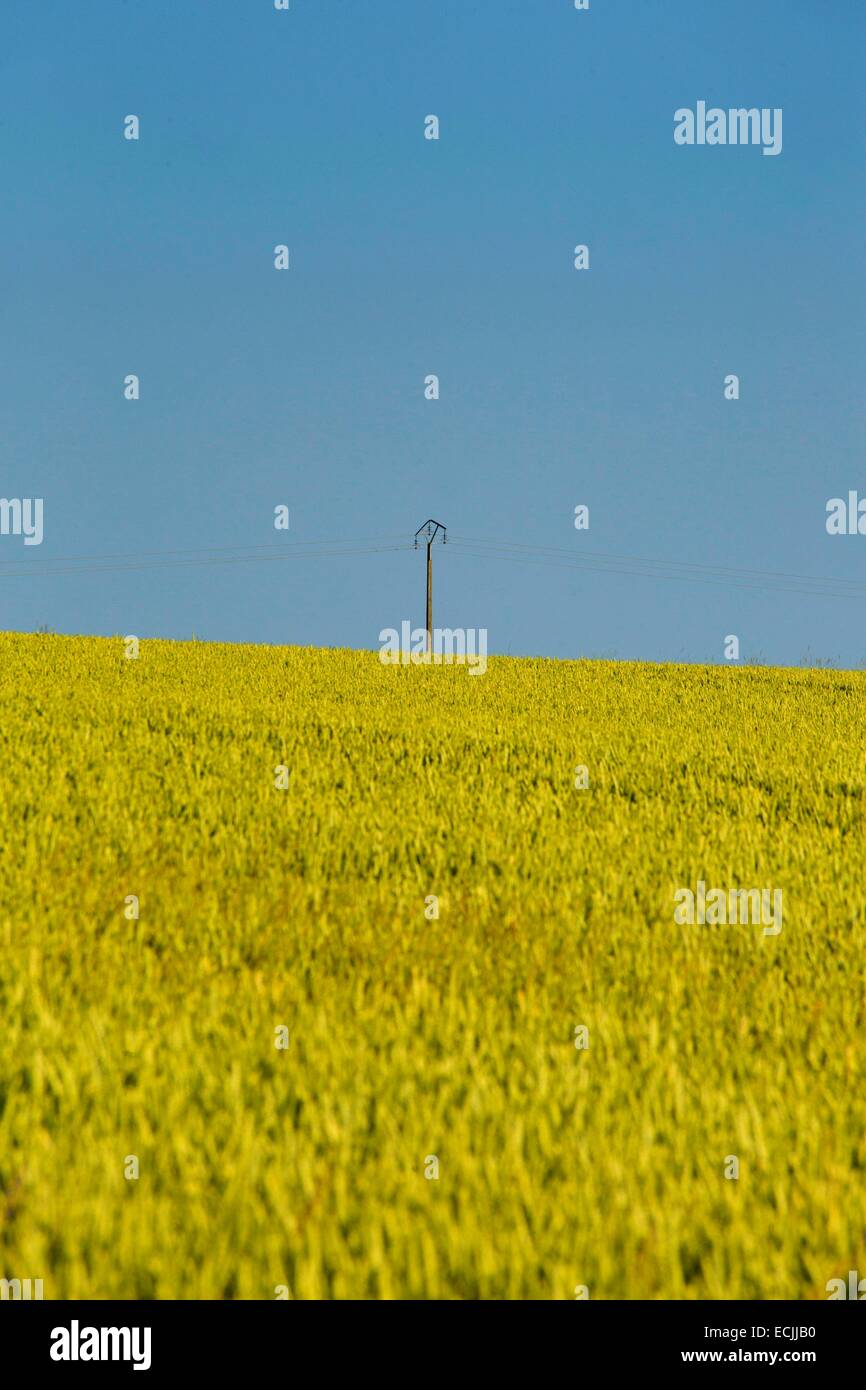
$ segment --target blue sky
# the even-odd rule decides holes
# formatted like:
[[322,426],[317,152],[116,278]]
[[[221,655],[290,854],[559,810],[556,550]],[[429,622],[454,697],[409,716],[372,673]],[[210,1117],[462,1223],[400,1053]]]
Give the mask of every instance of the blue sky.
[[[88,5],[18,0],[0,19],[4,188],[0,370],[1,496],[44,498],[45,542],[37,548],[0,536],[0,562],[27,575],[0,577],[0,628],[377,648],[380,628],[423,620],[423,556],[409,552],[49,577],[36,572],[53,558],[411,535],[432,514],[454,533],[542,546],[866,580],[866,536],[828,537],[825,502],[866,486],[864,462],[863,75],[866,14],[857,0],[670,1],[594,0],[585,14],[567,0],[294,0],[287,14],[267,0],[89,0]],[[866,661],[861,602],[522,565],[453,548],[436,553],[434,621],[444,626],[487,627],[491,652],[718,662],[727,633],[739,634],[743,656],[786,665],[811,657],[853,667]],[[677,147],[673,111],[697,104],[783,108],[783,153],[772,159],[752,147]],[[273,507],[291,507],[290,535],[273,532]],[[591,270],[573,270],[575,244],[590,245]],[[273,270],[273,247],[290,246],[291,270]],[[590,531],[574,532],[575,504],[590,506]],[[141,400],[123,399],[126,374],[141,377]],[[128,113],[141,117],[140,141],[122,138]],[[726,374],[740,375],[740,400],[723,399]],[[424,378],[439,375],[441,399],[424,400]],[[442,122],[439,142],[423,139],[428,113]]]

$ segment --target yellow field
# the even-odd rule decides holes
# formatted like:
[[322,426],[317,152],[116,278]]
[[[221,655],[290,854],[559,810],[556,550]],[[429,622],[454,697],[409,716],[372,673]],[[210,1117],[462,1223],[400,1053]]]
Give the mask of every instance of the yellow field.
[[[373,653],[142,641],[138,660],[125,660],[123,640],[0,636],[3,715],[0,1111],[0,1276],[44,1279],[45,1297],[269,1298],[370,1297],[572,1297],[582,1284],[592,1298],[825,1298],[828,1279],[866,1265],[866,1074],[863,791],[866,678],[862,674],[492,658],[483,677],[459,668],[383,667]],[[677,925],[673,893],[696,884],[783,889],[784,927]],[[427,896],[439,897],[439,920],[424,916]],[[288,789],[276,788],[276,766],[288,767]],[[574,787],[582,763],[590,786]]]

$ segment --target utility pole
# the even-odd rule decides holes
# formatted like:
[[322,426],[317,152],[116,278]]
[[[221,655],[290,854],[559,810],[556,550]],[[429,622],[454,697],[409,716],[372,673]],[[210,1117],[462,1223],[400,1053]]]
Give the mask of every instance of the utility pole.
[[426,616],[427,652],[432,658],[432,546],[437,536],[441,532],[443,544],[447,542],[446,528],[443,524],[433,519],[429,519],[415,532],[415,549],[418,549],[419,537],[426,541],[426,568],[427,572],[426,591]]

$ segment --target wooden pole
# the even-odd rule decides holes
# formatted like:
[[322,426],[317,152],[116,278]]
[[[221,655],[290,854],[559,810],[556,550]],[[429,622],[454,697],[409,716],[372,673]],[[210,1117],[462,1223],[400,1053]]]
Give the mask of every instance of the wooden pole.
[[427,643],[427,653],[432,657],[432,539],[427,542],[427,574],[426,597],[426,621]]
[[414,544],[417,550],[419,536],[423,535],[426,541],[427,559],[426,570],[426,652],[431,659],[433,654],[432,588],[432,547],[437,535],[441,535],[442,544],[446,541],[446,529],[442,523],[431,518],[415,532]]

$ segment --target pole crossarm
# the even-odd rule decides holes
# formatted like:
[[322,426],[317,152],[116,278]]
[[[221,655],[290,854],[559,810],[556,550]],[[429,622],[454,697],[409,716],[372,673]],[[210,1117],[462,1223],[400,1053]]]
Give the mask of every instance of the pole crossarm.
[[431,518],[426,521],[415,533],[414,542],[415,548],[418,548],[419,537],[428,544],[432,544],[441,531],[442,537],[442,543],[447,543],[447,538],[446,527],[441,523]]

